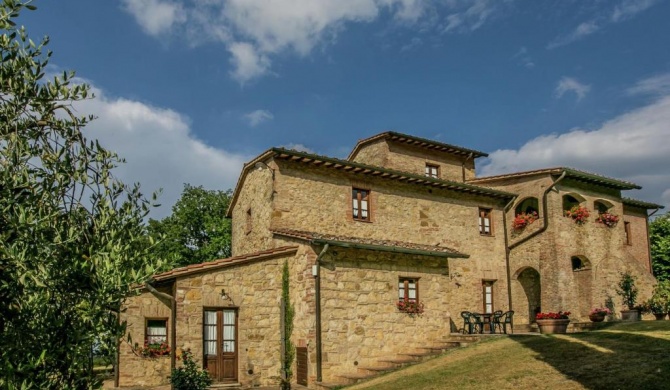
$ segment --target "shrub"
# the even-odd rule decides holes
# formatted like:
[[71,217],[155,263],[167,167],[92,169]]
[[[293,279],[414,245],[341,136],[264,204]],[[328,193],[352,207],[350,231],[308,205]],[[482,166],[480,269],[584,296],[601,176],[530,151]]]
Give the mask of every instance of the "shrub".
[[182,352],[183,366],[172,370],[172,373],[170,377],[170,382],[174,387],[175,390],[205,390],[212,382],[212,380],[207,372],[198,368],[196,364],[193,360],[191,351],[188,349]]

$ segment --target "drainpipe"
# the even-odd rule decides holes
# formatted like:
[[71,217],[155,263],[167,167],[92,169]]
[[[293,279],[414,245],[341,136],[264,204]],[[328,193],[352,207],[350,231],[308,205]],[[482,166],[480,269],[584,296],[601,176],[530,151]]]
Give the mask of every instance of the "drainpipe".
[[316,355],[317,373],[316,382],[322,382],[322,346],[321,323],[321,305],[320,282],[320,261],[329,248],[329,244],[326,243],[316,260],[314,276],[315,278],[315,292],[316,338]]
[[[507,283],[508,297],[508,310],[512,310],[512,301],[511,282],[510,259],[509,240],[508,236],[507,221],[506,214],[517,199],[517,195],[510,200],[510,202],[503,208],[503,214],[504,238],[505,246],[506,268]],[[512,328],[513,330],[513,323]]]
[[[171,347],[170,356],[170,363],[171,371],[176,368],[176,298],[175,300],[176,292],[176,280],[172,283],[172,288],[173,296],[157,291],[148,281],[145,286],[151,294],[157,297],[169,300],[171,303],[171,322],[170,343]],[[171,383],[171,389],[174,389],[174,385]]]
[[547,197],[549,192],[561,181],[565,178],[567,172],[564,170],[560,177],[556,180],[544,191],[542,199],[543,219],[544,224],[541,228],[532,233],[518,241],[509,245],[508,250],[510,250],[525,242],[534,237],[542,233],[547,229],[549,224],[548,207]]
[[651,251],[651,247],[649,229],[649,218],[650,218],[660,210],[660,208],[656,208],[652,213],[647,216],[646,221],[646,231],[648,247],[649,269],[650,272],[653,276],[653,265]]

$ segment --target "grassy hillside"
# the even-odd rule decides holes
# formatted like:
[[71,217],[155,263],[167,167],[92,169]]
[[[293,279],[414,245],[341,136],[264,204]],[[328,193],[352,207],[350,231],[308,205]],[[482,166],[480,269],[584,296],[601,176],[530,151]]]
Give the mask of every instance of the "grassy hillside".
[[450,352],[436,359],[389,374],[368,382],[347,388],[347,390],[378,389],[390,390],[399,389],[546,389],[670,389],[670,321],[645,321],[632,323],[620,323],[599,331],[565,335],[539,336],[532,335],[504,337],[486,340],[467,348]]

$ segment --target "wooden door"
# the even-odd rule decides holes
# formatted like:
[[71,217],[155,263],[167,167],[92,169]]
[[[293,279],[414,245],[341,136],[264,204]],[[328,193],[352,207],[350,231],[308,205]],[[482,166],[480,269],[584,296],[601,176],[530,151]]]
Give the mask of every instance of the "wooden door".
[[297,383],[304,386],[308,386],[308,356],[307,347],[297,347],[296,350],[297,379]]
[[238,377],[237,314],[237,309],[209,309],[204,312],[203,330],[204,354],[204,359],[205,367],[214,381],[221,382],[236,382]]

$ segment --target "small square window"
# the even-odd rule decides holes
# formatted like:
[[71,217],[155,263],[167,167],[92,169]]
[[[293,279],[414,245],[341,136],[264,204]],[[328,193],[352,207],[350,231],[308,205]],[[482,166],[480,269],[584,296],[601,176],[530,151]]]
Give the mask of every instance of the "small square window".
[[489,235],[489,236],[493,234],[493,228],[491,215],[492,213],[492,209],[479,208],[479,231],[481,235]]
[[404,278],[400,277],[398,284],[398,300],[401,301],[407,300],[413,302],[418,302],[419,298],[418,289],[418,278]]
[[439,166],[430,164],[426,164],[425,169],[425,176],[433,178],[439,178]]
[[146,319],[145,340],[146,345],[152,345],[156,344],[167,343],[167,324],[168,320],[166,319]]
[[352,191],[352,211],[353,219],[359,221],[370,221],[370,204],[369,200],[370,196],[370,191],[368,190],[353,188]]

